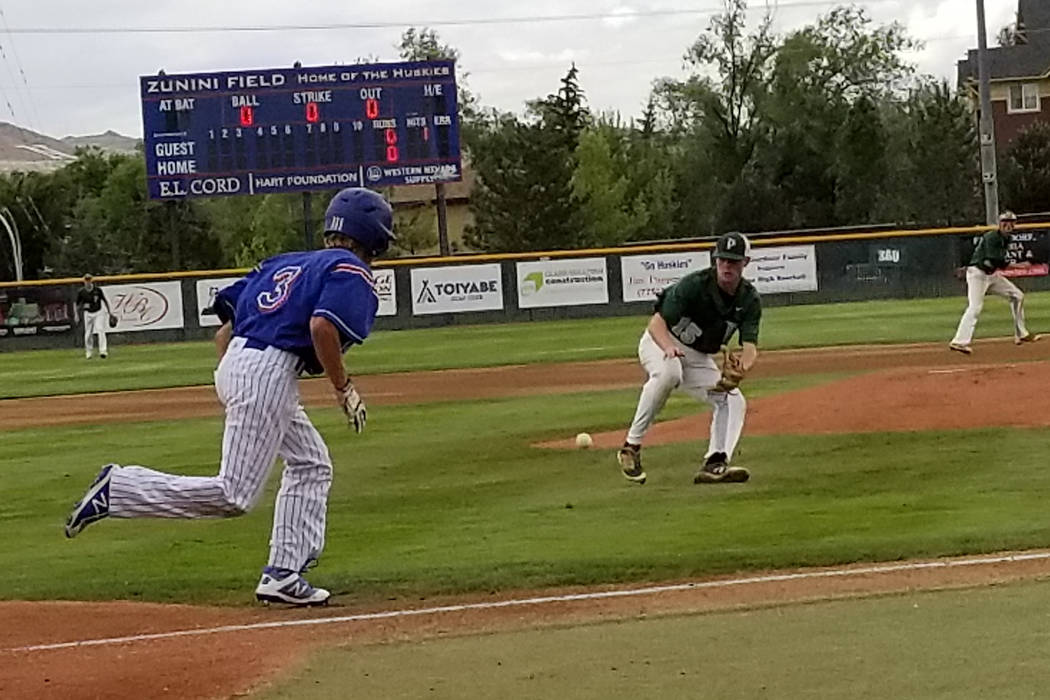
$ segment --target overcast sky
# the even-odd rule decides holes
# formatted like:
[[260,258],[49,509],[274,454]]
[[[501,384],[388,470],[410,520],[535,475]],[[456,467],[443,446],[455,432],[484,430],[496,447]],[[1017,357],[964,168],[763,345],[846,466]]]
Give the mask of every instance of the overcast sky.
[[[529,4],[463,0],[455,4],[400,0],[372,3],[320,0],[297,2],[269,0],[156,0],[148,4],[138,0],[0,0],[0,91],[0,118],[53,136],[80,135],[111,130],[137,137],[143,135],[137,77],[164,69],[169,73],[284,67],[299,59],[305,66],[353,62],[361,55],[396,61],[395,45],[404,27],[462,20],[577,15],[617,15],[569,21],[445,24],[435,26],[441,38],[461,51],[460,71],[469,73],[467,83],[486,105],[519,112],[526,100],[551,93],[573,60],[592,110],[618,110],[626,117],[639,115],[654,78],[682,75],[682,54],[721,6],[721,0],[536,0]],[[976,41],[976,16],[974,0],[866,0],[859,3],[876,22],[900,21],[926,48],[909,57],[922,72],[954,80],[955,64]],[[25,30],[221,27],[346,24],[393,23],[390,27],[310,30],[169,33],[33,33]],[[776,30],[783,32],[810,23],[838,3],[809,0],[781,0],[775,11]],[[1014,19],[1017,0],[985,0],[991,45],[998,28]],[[766,5],[752,1],[751,17],[757,21]]]

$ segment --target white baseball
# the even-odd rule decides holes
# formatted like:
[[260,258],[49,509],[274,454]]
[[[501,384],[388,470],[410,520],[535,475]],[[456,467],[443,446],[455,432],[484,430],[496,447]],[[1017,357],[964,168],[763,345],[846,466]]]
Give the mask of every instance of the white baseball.
[[589,433],[581,432],[576,436],[575,441],[576,447],[580,449],[586,449],[593,446],[593,438]]

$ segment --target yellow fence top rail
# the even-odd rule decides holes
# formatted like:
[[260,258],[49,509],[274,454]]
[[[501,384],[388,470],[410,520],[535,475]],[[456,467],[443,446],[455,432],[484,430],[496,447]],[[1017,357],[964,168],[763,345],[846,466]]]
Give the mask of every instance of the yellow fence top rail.
[[[695,242],[673,243],[599,248],[490,254],[468,254],[445,257],[440,256],[384,260],[376,262],[373,267],[378,268],[411,266],[454,265],[511,260],[535,260],[617,254],[655,253],[704,250],[713,248],[713,241]],[[979,234],[994,228],[987,226],[916,229],[832,234],[807,234],[752,240],[752,247],[806,244],[820,242],[833,242],[944,235]],[[95,282],[110,283],[244,276],[251,268],[231,268],[227,269],[125,274],[93,277]],[[10,282],[0,282],[0,289],[6,288],[81,284],[82,277]],[[1047,222],[1018,224],[1016,230],[1047,228]]]

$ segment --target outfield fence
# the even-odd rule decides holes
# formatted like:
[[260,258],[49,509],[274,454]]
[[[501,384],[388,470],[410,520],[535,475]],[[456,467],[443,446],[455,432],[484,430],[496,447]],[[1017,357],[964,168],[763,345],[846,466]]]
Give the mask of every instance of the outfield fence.
[[[646,314],[657,292],[692,271],[710,266],[711,239],[595,249],[403,259],[377,262],[374,271],[380,306],[376,327],[387,330],[454,325]],[[745,272],[762,294],[766,306],[965,295],[965,288],[953,272],[968,260],[976,240],[987,227],[780,235],[753,239],[752,260]],[[210,308],[215,293],[247,272],[246,268],[97,277],[118,320],[110,342],[169,342],[208,338],[219,323]],[[73,306],[80,279],[0,282],[0,351],[81,346],[82,334],[75,324]],[[1050,223],[1020,224],[1008,250],[1012,261],[1030,263],[1026,268],[1009,271],[1027,291],[1050,289]]]

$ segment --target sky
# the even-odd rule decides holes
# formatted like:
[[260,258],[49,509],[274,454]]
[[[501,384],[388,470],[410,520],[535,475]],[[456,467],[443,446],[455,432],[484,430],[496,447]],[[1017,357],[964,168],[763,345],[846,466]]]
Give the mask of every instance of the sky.
[[[684,76],[682,55],[722,6],[722,0],[536,0],[529,4],[460,0],[456,5],[399,0],[374,3],[316,0],[307,3],[267,0],[155,0],[147,4],[138,0],[0,0],[0,119],[55,137],[115,131],[135,138],[142,135],[138,77],[164,69],[168,74],[287,67],[300,60],[304,66],[354,63],[360,57],[397,61],[396,43],[405,27],[434,26],[442,41],[461,51],[457,73],[485,105],[519,113],[526,101],[554,92],[573,60],[579,69],[579,79],[592,111],[617,111],[626,118],[639,116],[655,78]],[[976,6],[973,0],[862,0],[857,2],[876,23],[900,22],[925,47],[906,56],[920,71],[955,82],[955,65],[976,43]],[[811,23],[840,3],[815,0],[785,0],[772,4],[775,30],[782,33]],[[1014,20],[1017,0],[985,0],[990,46],[1000,27]],[[287,29],[279,31],[230,31],[235,27],[322,26],[345,25],[335,29]],[[757,23],[768,5],[752,1],[748,18]],[[154,30],[221,28],[217,31],[95,31],[133,28]],[[529,17],[589,16],[570,20],[520,21]]]

